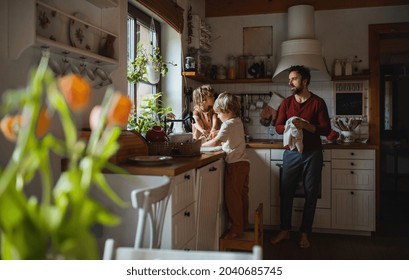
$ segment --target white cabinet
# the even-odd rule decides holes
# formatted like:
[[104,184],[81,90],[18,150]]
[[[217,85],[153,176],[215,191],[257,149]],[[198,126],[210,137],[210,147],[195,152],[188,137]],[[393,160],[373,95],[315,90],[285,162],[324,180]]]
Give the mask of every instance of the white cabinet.
[[195,174],[195,170],[191,170],[171,178],[171,198],[169,203],[164,226],[162,238],[162,248],[171,249],[196,249],[190,246],[195,243],[196,234],[196,207]]
[[75,61],[78,67],[82,62],[96,64],[105,68],[105,71],[111,71],[118,65],[119,29],[119,13],[118,0],[73,0],[69,1],[59,0],[8,0],[9,14],[9,32],[8,36],[9,44],[8,55],[10,59],[17,59],[27,48],[49,49],[54,59],[59,62],[65,58]]
[[223,211],[223,202],[221,198],[222,187],[223,185],[224,163],[222,159],[197,169],[196,176],[197,204],[197,227],[196,246],[197,250],[218,250],[218,241],[223,229],[220,228]]
[[222,193],[223,187],[224,162],[222,158],[216,161],[197,169],[193,169],[178,175],[171,178],[171,196],[166,215],[162,239],[162,248],[169,249],[200,250],[218,250],[218,240],[221,234],[224,230],[224,216]]
[[332,228],[337,229],[367,231],[375,231],[375,199],[374,188],[375,150],[354,150],[334,149],[332,152]]
[[260,202],[264,204],[263,212],[263,221],[265,225],[270,225],[270,167],[270,149],[254,149],[248,148],[246,151],[250,161],[249,191],[249,223],[254,225],[254,215],[251,215],[258,206]]

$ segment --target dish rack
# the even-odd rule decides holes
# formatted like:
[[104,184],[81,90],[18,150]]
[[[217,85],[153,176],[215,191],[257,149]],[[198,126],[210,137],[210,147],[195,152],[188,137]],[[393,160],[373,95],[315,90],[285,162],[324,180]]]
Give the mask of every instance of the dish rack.
[[154,155],[171,156],[175,157],[182,156],[197,156],[201,154],[200,148],[201,146],[201,140],[189,142],[151,142],[148,144],[149,150],[149,155]]

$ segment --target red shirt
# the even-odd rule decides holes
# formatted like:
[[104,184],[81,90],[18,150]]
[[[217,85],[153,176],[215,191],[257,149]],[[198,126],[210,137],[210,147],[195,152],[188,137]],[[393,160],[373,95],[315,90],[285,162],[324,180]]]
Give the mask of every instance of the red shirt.
[[331,132],[331,126],[327,107],[324,100],[311,92],[311,96],[303,103],[298,103],[293,95],[285,99],[280,105],[276,122],[276,131],[279,135],[284,133],[285,124],[288,118],[295,116],[305,119],[316,127],[316,132],[312,133],[306,130],[303,130],[303,139],[304,151],[322,150],[321,135],[326,136]]

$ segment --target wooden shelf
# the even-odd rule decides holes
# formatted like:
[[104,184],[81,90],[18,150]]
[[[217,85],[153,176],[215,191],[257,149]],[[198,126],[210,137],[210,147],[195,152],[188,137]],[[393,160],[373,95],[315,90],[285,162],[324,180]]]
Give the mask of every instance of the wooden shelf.
[[193,75],[189,72],[183,72],[182,75],[187,78],[197,81],[201,83],[222,84],[245,83],[272,83],[272,78],[263,78],[243,79],[236,79],[230,80],[232,79],[215,80],[205,76],[201,75]]
[[332,80],[334,81],[343,80],[369,80],[369,73],[365,74],[357,74],[346,76],[332,76]]

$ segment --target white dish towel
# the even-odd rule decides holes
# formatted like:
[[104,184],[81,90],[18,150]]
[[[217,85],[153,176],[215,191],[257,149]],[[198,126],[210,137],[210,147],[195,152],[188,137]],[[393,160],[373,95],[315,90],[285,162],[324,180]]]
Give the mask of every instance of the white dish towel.
[[290,150],[294,150],[295,148],[300,152],[298,153],[302,153],[303,149],[303,133],[302,129],[297,129],[293,123],[291,122],[295,119],[300,119],[304,121],[306,121],[304,119],[294,116],[287,120],[285,126],[283,137],[283,145],[285,146],[289,146]]

